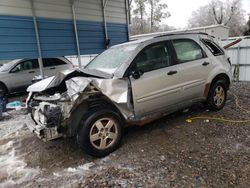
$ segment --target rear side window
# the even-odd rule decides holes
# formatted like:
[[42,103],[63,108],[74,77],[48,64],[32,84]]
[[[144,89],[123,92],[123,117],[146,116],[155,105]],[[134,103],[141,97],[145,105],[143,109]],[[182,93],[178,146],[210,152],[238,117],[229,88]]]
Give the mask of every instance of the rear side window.
[[190,39],[175,39],[177,40],[173,40],[173,45],[176,52],[177,59],[178,63],[182,63],[197,60],[205,57],[205,55],[203,52],[203,51],[199,45],[194,41]]
[[66,65],[67,63],[61,60],[62,59],[52,58],[51,61],[53,61],[54,65],[57,66],[62,65]]
[[55,58],[46,58],[44,59],[43,60],[43,66],[45,67],[58,66],[67,64],[67,63],[59,59]]
[[210,51],[211,51],[214,56],[216,56],[223,55],[224,53],[224,52],[217,44],[210,40],[206,39],[202,39],[202,41]]

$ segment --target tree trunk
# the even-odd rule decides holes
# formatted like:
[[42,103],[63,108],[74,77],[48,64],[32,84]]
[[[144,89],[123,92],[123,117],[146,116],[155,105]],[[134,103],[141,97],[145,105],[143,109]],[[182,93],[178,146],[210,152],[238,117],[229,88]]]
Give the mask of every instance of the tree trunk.
[[140,10],[141,20],[141,33],[144,33],[143,20],[143,10],[141,6]]
[[151,20],[150,24],[150,28],[151,32],[153,32],[153,28],[154,22],[153,24],[154,19],[153,21],[154,13],[154,9],[153,0],[150,1],[151,11],[151,13],[150,22]]

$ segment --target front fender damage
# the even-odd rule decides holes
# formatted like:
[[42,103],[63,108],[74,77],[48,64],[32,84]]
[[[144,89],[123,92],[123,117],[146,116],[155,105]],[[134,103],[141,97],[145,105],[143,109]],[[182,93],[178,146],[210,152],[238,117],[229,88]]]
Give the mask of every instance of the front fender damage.
[[[65,84],[66,88],[66,91],[59,93],[55,88],[55,93],[51,95],[47,92],[52,88],[44,86],[45,90],[37,93],[37,86],[35,91],[32,91],[32,88],[27,89],[32,92],[32,96],[27,103],[31,109],[31,116],[36,125],[34,126],[28,125],[31,131],[36,133],[38,137],[45,141],[54,139],[63,136],[73,136],[80,121],[82,116],[88,109],[88,99],[94,96],[105,96],[112,104],[116,106],[124,117],[127,118],[133,115],[133,111],[130,104],[130,98],[129,83],[127,79],[106,79],[91,77],[78,76],[63,80],[62,77],[49,79],[49,85],[53,85],[54,89],[56,84],[53,84],[53,80],[57,80],[57,85]],[[60,82],[56,79],[61,79],[61,82]]]

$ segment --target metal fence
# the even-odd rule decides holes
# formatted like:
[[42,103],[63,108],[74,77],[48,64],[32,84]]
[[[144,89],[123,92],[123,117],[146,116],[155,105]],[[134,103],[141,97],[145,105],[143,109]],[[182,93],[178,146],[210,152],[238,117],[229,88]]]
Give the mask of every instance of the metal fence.
[[242,38],[242,41],[235,45],[227,49],[227,53],[230,58],[232,65],[234,75],[234,80],[239,81],[250,81],[250,36],[246,36],[248,37],[237,37],[225,39],[220,42],[222,46],[223,46],[238,39],[238,38]]

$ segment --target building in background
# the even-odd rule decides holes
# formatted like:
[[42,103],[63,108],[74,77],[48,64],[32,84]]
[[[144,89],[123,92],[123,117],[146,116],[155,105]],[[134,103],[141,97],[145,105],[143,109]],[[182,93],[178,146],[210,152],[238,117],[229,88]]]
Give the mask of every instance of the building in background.
[[127,5],[127,0],[0,0],[0,60],[8,60],[20,58],[39,58],[63,56],[78,56],[88,54],[98,54],[110,46],[124,42],[128,40],[128,28]]

